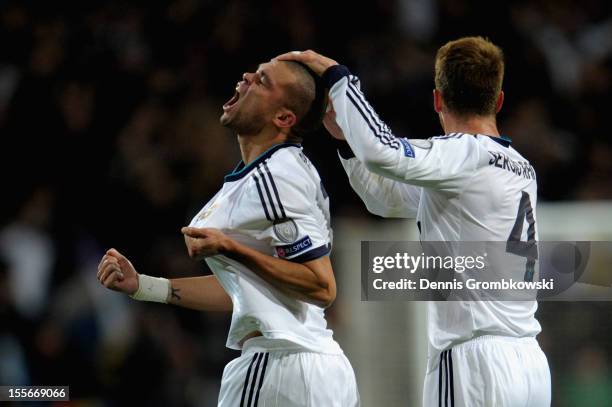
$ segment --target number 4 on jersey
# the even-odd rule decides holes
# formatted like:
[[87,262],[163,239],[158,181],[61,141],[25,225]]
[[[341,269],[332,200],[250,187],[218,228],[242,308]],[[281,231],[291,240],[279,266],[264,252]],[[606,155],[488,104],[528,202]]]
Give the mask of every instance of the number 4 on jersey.
[[[535,221],[529,194],[521,190],[521,197],[516,220],[507,242],[506,251],[526,258],[527,260],[524,277],[524,281],[533,281],[535,262],[538,257],[538,250],[535,238]],[[527,235],[527,241],[521,241],[523,226],[526,219],[528,224]]]

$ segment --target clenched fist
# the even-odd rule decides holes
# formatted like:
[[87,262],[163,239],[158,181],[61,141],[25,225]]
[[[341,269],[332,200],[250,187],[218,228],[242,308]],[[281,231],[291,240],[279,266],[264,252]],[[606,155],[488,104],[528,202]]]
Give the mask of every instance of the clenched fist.
[[138,274],[129,260],[115,249],[109,249],[102,258],[98,266],[97,278],[102,285],[112,290],[122,292],[131,295],[137,292],[139,283]]

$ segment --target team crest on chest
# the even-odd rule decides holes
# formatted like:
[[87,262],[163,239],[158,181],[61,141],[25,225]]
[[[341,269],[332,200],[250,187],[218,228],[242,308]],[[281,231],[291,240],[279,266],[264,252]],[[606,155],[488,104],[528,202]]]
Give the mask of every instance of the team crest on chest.
[[204,211],[198,216],[197,221],[202,221],[206,219],[218,206],[218,204],[217,203],[213,203],[209,208]]
[[292,243],[296,241],[298,237],[298,229],[297,225],[293,219],[289,218],[274,221],[273,226],[274,231],[279,240],[286,243]]

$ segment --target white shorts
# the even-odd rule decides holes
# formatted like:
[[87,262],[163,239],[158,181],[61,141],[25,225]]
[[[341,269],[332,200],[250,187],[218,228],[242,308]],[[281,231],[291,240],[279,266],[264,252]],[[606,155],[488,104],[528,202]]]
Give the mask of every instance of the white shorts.
[[540,407],[549,407],[551,402],[551,379],[547,359],[535,338],[514,338],[499,336],[482,336],[446,350],[429,361],[424,387],[423,402],[424,407]]
[[360,404],[354,372],[347,358],[342,354],[327,354],[310,352],[289,342],[281,340],[272,340],[261,337],[246,340],[241,356],[233,360],[225,367],[221,384],[218,406],[223,407],[356,407]]

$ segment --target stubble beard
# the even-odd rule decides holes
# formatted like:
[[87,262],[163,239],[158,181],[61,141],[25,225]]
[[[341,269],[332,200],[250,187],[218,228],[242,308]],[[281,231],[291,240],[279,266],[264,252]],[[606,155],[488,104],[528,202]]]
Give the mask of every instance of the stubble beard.
[[224,113],[220,118],[220,124],[225,127],[240,135],[257,134],[262,130],[265,125],[265,123],[262,117],[255,115],[249,115],[241,114],[241,112],[237,112],[233,117],[227,117]]

